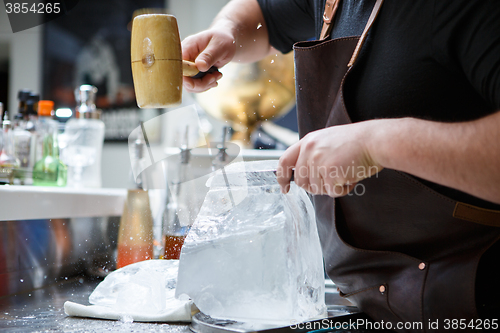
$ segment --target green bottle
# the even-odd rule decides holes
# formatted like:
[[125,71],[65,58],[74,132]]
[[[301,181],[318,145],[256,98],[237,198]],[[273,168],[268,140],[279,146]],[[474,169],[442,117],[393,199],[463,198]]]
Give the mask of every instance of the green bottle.
[[43,142],[43,157],[38,161],[36,163],[33,170],[33,185],[38,186],[59,186],[61,187],[66,186],[67,178],[67,167],[59,158],[59,148],[57,142],[57,137],[55,133],[45,135]]
[[59,159],[59,150],[57,134],[57,125],[51,124],[50,116],[53,108],[53,101],[40,101],[39,106],[39,112],[40,118],[39,125],[42,142],[42,156],[35,164],[33,170],[33,185],[38,186],[57,186],[61,187],[66,186],[67,180],[67,166]]

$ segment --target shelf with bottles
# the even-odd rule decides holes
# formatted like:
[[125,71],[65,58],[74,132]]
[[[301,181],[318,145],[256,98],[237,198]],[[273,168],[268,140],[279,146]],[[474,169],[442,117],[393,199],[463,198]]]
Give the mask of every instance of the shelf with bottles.
[[[0,163],[4,165],[1,169],[0,184],[21,185],[52,186],[82,188],[101,188],[101,159],[104,137],[104,124],[100,118],[100,111],[96,109],[95,100],[97,89],[90,85],[82,85],[75,90],[75,96],[77,103],[73,117],[65,123],[61,123],[54,119],[54,105],[52,101],[40,100],[40,96],[28,90],[21,90],[18,94],[18,110],[11,124],[7,112],[5,112],[5,125],[0,136],[0,149],[4,146],[3,141],[7,142]],[[0,113],[0,126],[3,121]]]

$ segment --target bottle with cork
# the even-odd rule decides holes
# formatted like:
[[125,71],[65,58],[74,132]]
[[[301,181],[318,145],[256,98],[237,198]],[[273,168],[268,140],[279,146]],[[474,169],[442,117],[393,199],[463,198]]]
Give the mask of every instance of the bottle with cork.
[[67,144],[66,148],[62,151],[62,160],[68,167],[68,181],[67,185],[70,187],[84,187],[97,188],[101,187],[101,159],[105,127],[104,123],[100,118],[100,111],[96,109],[95,100],[97,92],[97,88],[91,85],[83,85],[75,90],[75,95],[77,102],[77,106],[75,110],[75,117],[70,119],[66,124],[64,134],[66,138]]
[[37,125],[37,151],[40,155],[33,169],[33,185],[38,186],[66,186],[67,178],[67,166],[59,159],[58,130],[58,122],[52,119],[54,102],[52,101],[43,100],[39,101],[38,112],[39,117]]

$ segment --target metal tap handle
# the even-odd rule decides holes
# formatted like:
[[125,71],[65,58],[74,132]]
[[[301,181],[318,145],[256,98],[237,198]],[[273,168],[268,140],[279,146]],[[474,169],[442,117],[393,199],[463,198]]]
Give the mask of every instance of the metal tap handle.
[[189,126],[190,125],[186,125],[185,133],[184,138],[184,143],[181,144],[180,149],[181,164],[188,164],[191,156],[190,150],[192,150],[188,148],[189,127]]
[[220,162],[225,162],[227,158],[226,148],[227,150],[226,143],[226,137],[230,128],[229,126],[224,126],[223,128],[222,137],[222,141],[220,145],[218,146],[219,152],[217,156],[217,160]]

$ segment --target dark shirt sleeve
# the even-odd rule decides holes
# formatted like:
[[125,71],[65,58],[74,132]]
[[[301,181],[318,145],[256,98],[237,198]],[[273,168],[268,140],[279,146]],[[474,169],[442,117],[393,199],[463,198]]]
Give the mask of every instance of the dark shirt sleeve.
[[286,53],[292,50],[292,47],[295,42],[307,40],[314,37],[315,33],[314,7],[311,0],[257,0],[262,10],[269,33],[270,44],[281,52]]
[[435,0],[433,24],[434,36],[433,44],[439,55],[438,60],[453,70],[460,69],[474,88],[485,100],[498,110],[500,110],[500,4],[499,0],[463,1],[454,1],[451,7],[448,2]]

